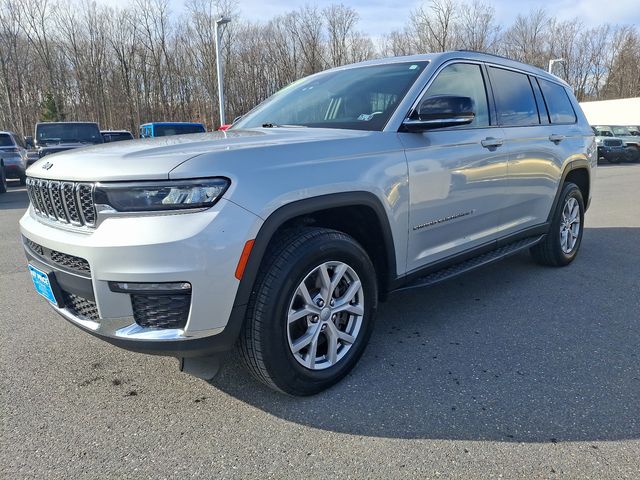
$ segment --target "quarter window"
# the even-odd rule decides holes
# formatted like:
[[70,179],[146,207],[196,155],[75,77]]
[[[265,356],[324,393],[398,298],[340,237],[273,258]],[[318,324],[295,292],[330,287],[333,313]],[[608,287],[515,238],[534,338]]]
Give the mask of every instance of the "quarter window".
[[508,70],[493,67],[489,67],[492,85],[496,102],[499,123],[504,126],[518,126],[539,125],[540,121],[533,91],[528,76],[524,74]]
[[473,102],[475,117],[473,121],[468,125],[463,126],[462,128],[475,127],[484,127],[489,125],[489,111],[485,84],[480,65],[459,63],[450,65],[444,68],[438,75],[428,89],[421,102],[425,99],[434,96],[445,95],[462,96],[471,98]]
[[543,93],[550,116],[551,124],[575,123],[577,120],[573,107],[566,91],[564,87],[560,85],[541,79],[538,80]]

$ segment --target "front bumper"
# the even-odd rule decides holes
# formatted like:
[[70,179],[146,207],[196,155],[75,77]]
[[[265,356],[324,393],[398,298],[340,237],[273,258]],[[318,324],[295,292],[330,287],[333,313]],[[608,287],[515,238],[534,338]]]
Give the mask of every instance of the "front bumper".
[[[78,327],[111,343],[130,350],[177,356],[194,356],[232,348],[241,324],[234,302],[239,282],[234,273],[246,240],[255,236],[261,222],[259,218],[231,202],[221,199],[213,208],[201,212],[169,215],[127,216],[106,218],[91,233],[61,229],[42,222],[30,208],[19,222],[28,259],[36,268],[54,273],[64,292],[95,303],[95,314],[85,316],[72,308],[51,306],[56,312]],[[187,321],[183,328],[153,328],[135,323],[131,295],[112,291],[108,282],[190,282],[191,298]],[[51,251],[87,260],[89,268],[79,271],[69,264],[52,261]]]

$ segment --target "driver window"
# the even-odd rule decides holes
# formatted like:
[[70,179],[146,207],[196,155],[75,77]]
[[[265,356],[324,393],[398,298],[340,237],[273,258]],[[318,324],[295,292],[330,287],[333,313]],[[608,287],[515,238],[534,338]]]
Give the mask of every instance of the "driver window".
[[484,80],[480,65],[459,63],[447,66],[440,72],[428,89],[425,95],[421,101],[432,96],[443,95],[447,95],[462,96],[471,98],[474,106],[475,118],[470,124],[455,128],[484,127],[489,126],[489,113],[487,97]]

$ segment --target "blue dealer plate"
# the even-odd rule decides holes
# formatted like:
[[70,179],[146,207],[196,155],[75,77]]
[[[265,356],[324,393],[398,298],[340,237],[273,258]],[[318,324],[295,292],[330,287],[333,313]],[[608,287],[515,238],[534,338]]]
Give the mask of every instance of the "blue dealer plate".
[[39,270],[31,265],[28,266],[31,275],[34,286],[38,294],[39,294],[45,298],[51,303],[57,306],[58,303],[53,292],[50,279],[48,274]]

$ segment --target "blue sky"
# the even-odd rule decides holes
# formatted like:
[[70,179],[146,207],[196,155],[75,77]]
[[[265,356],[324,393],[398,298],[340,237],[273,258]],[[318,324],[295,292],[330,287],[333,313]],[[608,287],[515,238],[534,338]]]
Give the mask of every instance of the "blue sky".
[[[497,17],[501,23],[508,24],[520,13],[541,7],[560,18],[566,19],[578,16],[588,25],[596,25],[602,23],[623,23],[640,25],[640,1],[636,0],[483,0],[495,7]],[[423,2],[412,0],[401,1],[375,0],[342,0],[344,4],[353,7],[360,15],[360,29],[376,37],[405,25],[412,11]],[[320,7],[339,2],[328,0],[318,0],[314,2],[285,0],[238,0],[243,17],[258,20],[291,10],[309,3]]]
[[[334,3],[342,3],[355,9],[360,15],[359,29],[367,33],[372,37],[379,37],[393,30],[402,28],[408,21],[411,11],[424,2],[415,0],[285,0],[237,0],[243,18],[258,21],[310,4],[321,7]],[[520,13],[525,13],[533,9],[542,8],[561,19],[580,17],[587,26],[607,23],[634,24],[640,26],[640,0],[481,0],[494,6],[498,20],[504,25],[508,24]],[[96,0],[100,3],[112,5],[130,5],[132,0]],[[170,0],[174,12],[179,13],[183,8],[184,1]]]

